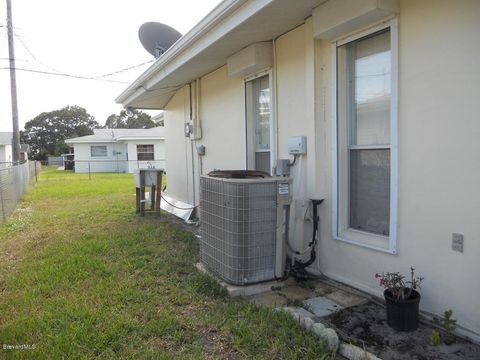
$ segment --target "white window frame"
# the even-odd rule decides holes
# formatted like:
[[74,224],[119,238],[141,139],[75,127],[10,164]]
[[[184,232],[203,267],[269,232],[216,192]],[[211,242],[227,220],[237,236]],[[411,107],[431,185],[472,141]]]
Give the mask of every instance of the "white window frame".
[[[333,198],[332,215],[332,226],[334,239],[374,250],[392,254],[398,254],[397,239],[398,204],[398,74],[399,70],[398,63],[398,18],[394,18],[337,40],[332,43],[332,73],[333,79],[332,100],[332,152],[333,156],[332,163],[333,184],[332,193]],[[350,42],[390,27],[391,45],[391,66],[392,70],[391,85],[390,132],[390,213],[389,236],[384,236],[353,229],[350,228],[341,234],[339,232],[339,180],[338,151],[337,86],[337,49],[338,47]],[[385,242],[386,246],[379,246],[375,244],[379,242]]]
[[[90,156],[91,158],[104,157],[108,157],[108,146],[106,145],[90,145]],[[92,149],[95,147],[98,148],[100,147],[105,148],[105,155],[93,155]]]
[[[147,144],[136,144],[137,160],[138,161],[154,161],[155,159],[155,144],[150,144],[151,143]],[[140,154],[152,154],[154,158],[146,160],[142,160],[138,159],[139,155]],[[139,146],[152,146],[153,150],[152,152],[140,151],[139,153]]]
[[251,169],[252,167],[249,160],[249,151],[251,150],[248,144],[248,136],[251,135],[247,115],[247,91],[246,93],[247,86],[247,82],[251,81],[264,76],[268,75],[269,79],[270,97],[270,149],[265,151],[270,153],[270,169],[269,173],[272,174],[272,170],[276,163],[276,138],[275,133],[277,124],[276,123],[275,109],[276,109],[275,103],[273,71],[269,69],[244,78],[244,98],[245,120],[245,169]]

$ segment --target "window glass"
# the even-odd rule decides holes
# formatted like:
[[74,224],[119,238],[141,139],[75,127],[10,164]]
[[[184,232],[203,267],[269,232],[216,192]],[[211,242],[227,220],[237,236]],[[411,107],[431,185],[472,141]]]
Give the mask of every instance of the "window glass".
[[257,79],[257,80],[254,86],[254,100],[256,103],[256,117],[255,140],[256,150],[270,150],[270,93],[268,76]]
[[247,82],[246,87],[247,123],[248,136],[247,141],[247,148],[249,148],[249,163],[254,166],[254,169],[270,173],[271,161],[270,151],[271,147],[270,141],[271,137],[271,106],[270,101],[271,97],[269,83],[269,76],[266,75]]
[[354,84],[352,88],[354,92],[352,106],[352,136],[351,143],[355,145],[382,145],[390,143],[390,112],[391,76],[390,31],[384,31],[368,37],[346,44],[352,59],[350,79]]
[[106,157],[107,155],[107,146],[92,146],[90,147],[91,153],[91,157]]

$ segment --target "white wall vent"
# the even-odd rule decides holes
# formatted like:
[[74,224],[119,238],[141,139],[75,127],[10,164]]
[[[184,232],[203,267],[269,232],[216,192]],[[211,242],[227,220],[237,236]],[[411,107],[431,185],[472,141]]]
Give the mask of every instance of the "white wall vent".
[[273,49],[272,42],[258,42],[260,43],[255,43],[243,49],[229,57],[227,61],[228,76],[232,77],[243,78],[247,77],[268,69],[273,66]]
[[366,26],[394,15],[399,12],[399,0],[330,0],[314,9],[313,14],[313,32],[315,38],[330,40],[340,37]]

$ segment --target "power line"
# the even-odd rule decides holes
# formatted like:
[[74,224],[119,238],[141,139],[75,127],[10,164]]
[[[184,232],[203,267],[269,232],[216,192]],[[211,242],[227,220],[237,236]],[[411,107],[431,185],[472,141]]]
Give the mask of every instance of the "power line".
[[38,73],[46,75],[64,76],[65,77],[80,79],[85,80],[93,80],[113,83],[126,84],[130,84],[129,82],[113,80],[99,78],[78,76],[64,73],[61,73],[45,71],[30,69],[21,68],[15,67],[16,68],[6,67],[0,67],[0,70],[9,70],[13,69],[14,70],[27,72]]
[[[34,61],[52,71],[53,73],[48,72],[44,72],[45,74],[56,75],[61,75],[76,78],[82,79],[97,80],[107,77],[122,73],[126,71],[134,69],[150,63],[156,60],[154,59],[143,62],[142,63],[130,66],[108,73],[100,75],[92,76],[85,76],[73,74],[69,74],[67,73],[52,67],[44,63],[36,57],[23,40],[21,36],[14,32],[15,37],[19,40],[21,44],[30,55]],[[112,80],[111,82],[115,82],[128,84],[127,82],[115,81]]]
[[45,67],[54,72],[59,73],[63,73],[63,72],[57,69],[51,67],[45,64],[39,60],[27,46],[23,40],[21,36],[19,36],[14,30],[13,32],[14,36],[17,38],[26,51],[27,51],[34,61]]
[[[104,78],[119,74],[142,66],[151,63],[156,60],[154,59],[120,69],[118,70],[103,74],[94,76],[85,76],[74,74],[70,74],[57,69],[50,66],[46,64],[36,57],[34,53],[30,49],[25,42],[22,37],[15,32],[12,27],[13,35],[18,39],[20,43],[23,47],[28,53],[32,59],[40,65],[52,71],[33,70],[35,69],[16,68],[14,69],[21,71],[37,73],[48,75],[61,76],[86,80],[95,80],[108,82],[125,84],[129,84],[129,82],[120,81],[116,80],[108,80]],[[5,69],[10,69],[10,67],[2,67],[0,70]],[[7,60],[7,58],[2,58],[1,60]]]
[[146,61],[142,63],[124,68],[113,72],[101,75],[95,76],[93,77],[94,79],[98,79],[114,75],[142,66],[153,62],[155,61],[155,59],[151,59],[153,60]]

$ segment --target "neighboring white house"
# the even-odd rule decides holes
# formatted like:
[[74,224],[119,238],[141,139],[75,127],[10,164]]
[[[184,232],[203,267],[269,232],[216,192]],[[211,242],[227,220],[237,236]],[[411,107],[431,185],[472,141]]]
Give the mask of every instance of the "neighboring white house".
[[3,167],[12,162],[12,132],[0,132],[0,167]]
[[[6,167],[12,165],[12,144],[13,132],[0,132],[0,168]],[[29,159],[27,154],[29,150],[29,146],[25,144],[21,144],[20,149],[20,161],[25,161]]]
[[[306,215],[310,199],[326,199],[319,207],[320,237],[316,262],[308,269],[379,296],[383,293],[374,276],[375,272],[398,271],[407,274],[412,264],[423,277],[421,311],[438,315],[451,308],[462,332],[480,340],[479,281],[480,264],[480,120],[478,103],[480,98],[480,1],[470,0],[225,0],[156,60],[154,64],[117,98],[118,102],[138,109],[164,109],[169,186],[168,195],[189,204],[199,205],[199,175],[215,169],[261,169],[271,172],[278,159],[290,158],[287,148],[288,138],[295,135],[307,136],[307,154],[299,157],[291,170],[294,195],[290,237],[296,250],[303,249],[311,239],[311,222]],[[205,146],[205,156],[197,155],[199,145]]]
[[149,129],[94,129],[94,134],[65,140],[65,143],[73,147],[74,151],[75,171],[80,173],[91,172],[133,172],[135,168],[144,168],[148,166],[153,166],[157,168],[165,168],[165,160],[164,127],[157,127]]

